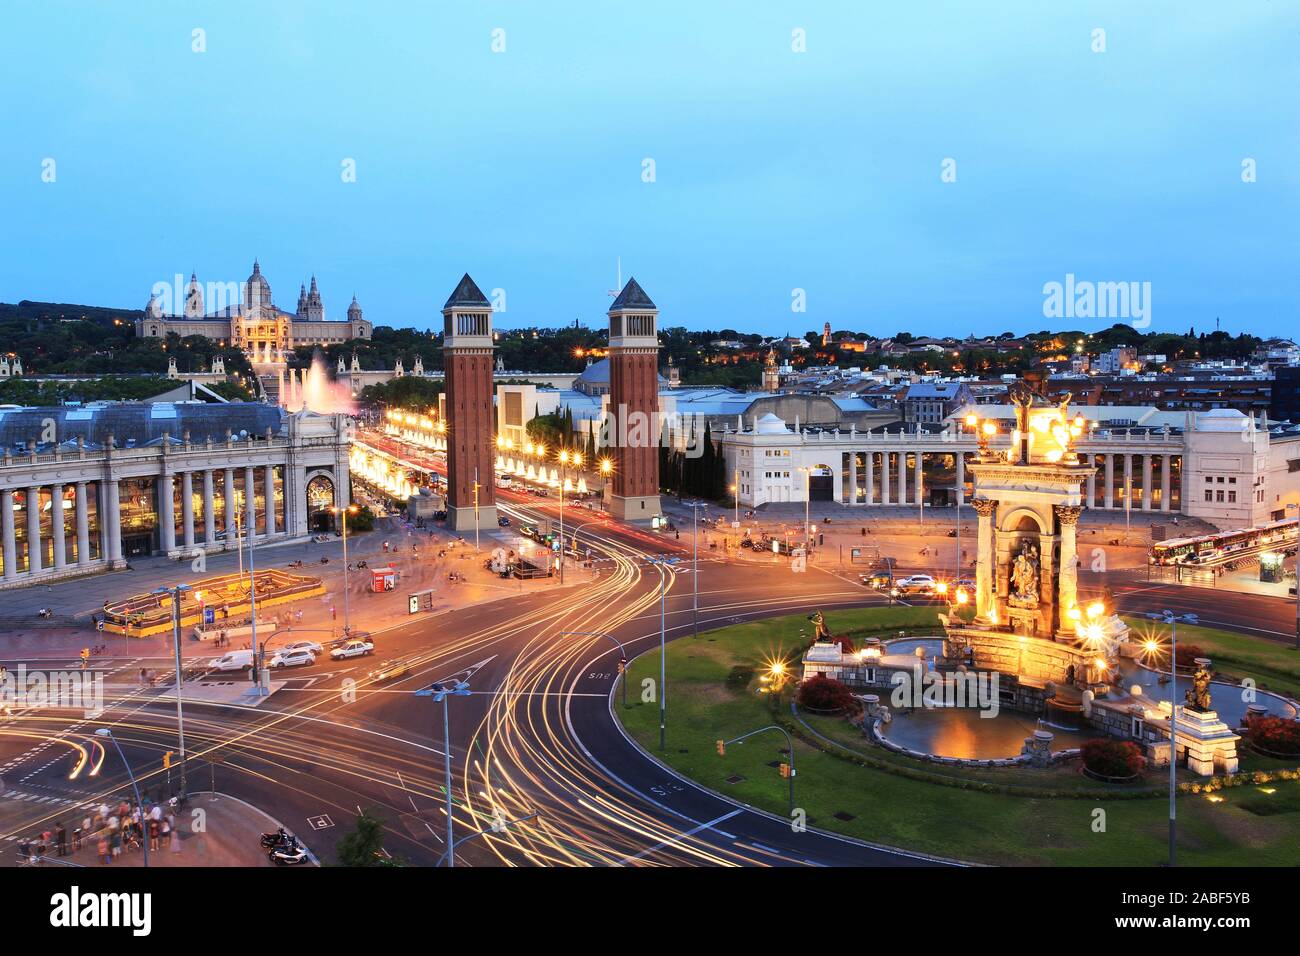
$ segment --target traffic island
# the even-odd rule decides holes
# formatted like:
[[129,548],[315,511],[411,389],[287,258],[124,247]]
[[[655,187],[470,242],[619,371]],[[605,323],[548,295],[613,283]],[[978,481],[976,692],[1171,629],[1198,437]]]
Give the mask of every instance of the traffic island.
[[[771,694],[778,661],[793,668],[813,635],[806,614],[726,627],[669,643],[667,651],[667,747],[659,749],[659,709],[655,699],[611,708],[635,742],[669,769],[727,798],[787,819],[790,787],[780,768],[790,762],[781,735],[763,735],[719,751],[717,744],[774,723],[792,732],[796,757],[795,805],[810,827],[841,833],[870,843],[974,862],[1013,865],[1147,866],[1167,859],[1167,803],[1160,770],[1136,785],[1101,785],[1080,774],[1077,762],[1048,766],[966,767],[896,754],[872,743],[849,717],[791,713],[793,683]],[[1188,865],[1292,865],[1300,831],[1300,785],[1289,763],[1243,753],[1242,774],[1229,783],[1179,774],[1179,862]],[[894,607],[826,613],[829,631],[857,640],[937,627],[935,609]],[[633,690],[659,678],[658,648],[631,662],[627,677]]]

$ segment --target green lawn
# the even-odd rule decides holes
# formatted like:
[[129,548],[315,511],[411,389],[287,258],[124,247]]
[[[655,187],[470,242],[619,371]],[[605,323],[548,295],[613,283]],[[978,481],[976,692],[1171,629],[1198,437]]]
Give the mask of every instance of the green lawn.
[[[1300,698],[1300,654],[1290,646],[1242,634],[1202,626],[1178,625],[1178,640],[1180,644],[1194,644],[1202,648],[1211,659],[1215,670],[1236,677],[1254,677],[1261,688],[1281,693],[1294,699]],[[1126,617],[1133,639],[1142,640],[1150,636],[1166,642],[1168,636],[1168,626],[1145,618]]]
[[[857,764],[796,740],[796,805],[806,811],[811,825],[878,843],[989,864],[1159,865],[1167,854],[1167,801],[1156,797],[1123,798],[1130,791],[1116,788],[1117,796],[1029,797],[948,786]],[[733,626],[671,643],[668,648],[668,749],[658,751],[658,705],[637,702],[621,714],[630,733],[649,751],[705,787],[784,816],[788,784],[770,764],[784,759],[785,738],[777,732],[762,734],[718,757],[714,744],[789,716],[788,704],[756,692],[766,663],[782,657],[798,662],[800,630],[811,634],[811,624],[801,615]],[[1300,854],[1300,781],[1270,783],[1273,795],[1256,786],[1233,787],[1216,795],[1222,802],[1191,794],[1179,796],[1179,861],[1188,865],[1293,865]],[[897,762],[907,770],[942,775],[970,787],[1019,784],[1063,790],[1097,789],[1066,770],[968,771],[937,767],[895,757],[865,743],[854,729],[832,718],[810,718],[811,725],[874,759]],[[830,612],[826,616],[832,631],[876,632],[924,626],[935,621],[933,608],[899,607]],[[629,674],[632,689],[659,675],[658,650],[633,661]],[[1095,832],[1097,809],[1105,811],[1104,832]],[[1273,802],[1284,812],[1267,812]]]

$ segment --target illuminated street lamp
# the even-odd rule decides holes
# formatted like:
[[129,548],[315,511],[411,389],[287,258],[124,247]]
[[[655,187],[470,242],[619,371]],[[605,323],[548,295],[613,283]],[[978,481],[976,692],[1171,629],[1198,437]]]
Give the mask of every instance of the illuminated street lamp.
[[570,465],[575,469],[581,469],[584,463],[584,457],[580,452],[561,449],[557,455],[557,459],[561,466],[559,488],[559,542],[560,546],[559,563],[559,581],[562,586],[564,582],[564,559],[565,555],[564,532],[564,495],[567,471]]
[[1170,654],[1170,745],[1169,764],[1170,768],[1169,785],[1169,867],[1176,866],[1176,737],[1177,685],[1177,664],[1176,653],[1177,623],[1182,622],[1194,624],[1199,620],[1198,615],[1191,613],[1178,615],[1167,609],[1161,612],[1145,614],[1148,618],[1166,623],[1171,627]]
[[453,868],[455,864],[454,854],[449,851],[455,848],[452,790],[452,753],[450,735],[448,696],[469,696],[471,692],[468,684],[462,680],[453,684],[438,682],[414,693],[418,697],[431,697],[435,703],[442,703],[444,716],[445,781],[447,826],[446,844],[449,849],[448,866]]
[[344,508],[330,507],[330,513],[341,517],[343,550],[344,578],[344,603],[345,615],[344,634],[350,634],[349,596],[348,589],[348,572],[349,568],[347,553],[347,516],[351,514],[356,515],[359,511],[358,505],[353,504]]
[[[108,738],[112,740],[127,771],[137,804],[141,811],[143,821],[143,802],[133,772],[117,739],[112,733],[111,728],[103,727],[95,730],[95,736]],[[144,867],[149,867],[149,840],[146,838],[141,841],[143,852],[143,863]]]

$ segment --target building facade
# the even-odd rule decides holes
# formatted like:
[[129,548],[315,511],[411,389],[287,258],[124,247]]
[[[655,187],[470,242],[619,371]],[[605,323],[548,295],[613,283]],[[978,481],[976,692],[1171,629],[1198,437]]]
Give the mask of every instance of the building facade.
[[[1082,503],[1091,509],[1178,514],[1204,519],[1223,528],[1244,527],[1286,517],[1288,505],[1300,505],[1300,433],[1273,434],[1236,410],[1220,409],[1198,414],[1161,412],[1152,408],[1122,410],[1143,424],[1122,428],[1101,427],[1094,414],[1115,409],[1078,409],[1090,425],[1075,447],[1081,463],[1095,467],[1082,486]],[[979,452],[977,436],[961,424],[959,411],[940,430],[924,431],[901,426],[866,432],[795,429],[771,412],[715,437],[727,461],[727,473],[738,478],[741,505],[754,507],[768,503],[811,500],[869,507],[887,505],[949,507],[972,501],[973,477],[967,467]],[[1011,406],[981,406],[981,417],[998,420],[998,440],[1005,444],[1015,423]]]
[[239,534],[255,541],[301,537],[332,524],[330,509],[349,503],[348,447],[352,433],[346,416],[295,413],[259,403],[220,404],[126,404],[65,408],[29,408],[0,410],[0,588],[9,588],[124,567],[131,557],[160,554],[176,557],[235,549]]
[[649,520],[659,514],[659,396],[657,308],[634,278],[630,278],[609,309],[609,387],[608,406],[613,438],[609,445],[613,461],[610,505],[613,515],[624,520]]
[[332,344],[354,339],[370,339],[373,326],[365,317],[354,295],[344,320],[327,319],[315,277],[301,287],[296,312],[289,313],[273,305],[270,285],[255,260],[252,273],[244,283],[210,284],[206,291],[193,273],[183,295],[183,308],[179,314],[164,314],[163,298],[152,294],[143,315],[136,323],[136,335],[142,338],[162,338],[172,332],[180,336],[199,336],[228,343],[252,354],[263,355],[303,346]]

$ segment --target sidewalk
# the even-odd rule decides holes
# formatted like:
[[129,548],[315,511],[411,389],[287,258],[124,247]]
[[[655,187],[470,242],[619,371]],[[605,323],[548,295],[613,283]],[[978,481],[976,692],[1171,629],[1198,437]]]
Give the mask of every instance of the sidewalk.
[[[261,833],[275,830],[280,825],[274,818],[247,803],[225,795],[206,792],[192,796],[186,809],[178,815],[176,831],[170,848],[160,843],[159,849],[150,853],[150,867],[275,867],[259,844]],[[93,867],[140,867],[144,865],[144,854],[138,850],[125,850],[108,865],[97,857],[97,841],[93,838],[83,842],[82,849],[62,858],[55,856],[52,849],[45,854],[53,859],[41,864],[48,867],[63,864]],[[93,811],[73,808],[62,822],[69,832],[82,825],[82,818]],[[21,865],[15,844],[9,844],[13,848],[4,861],[5,866]]]

